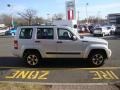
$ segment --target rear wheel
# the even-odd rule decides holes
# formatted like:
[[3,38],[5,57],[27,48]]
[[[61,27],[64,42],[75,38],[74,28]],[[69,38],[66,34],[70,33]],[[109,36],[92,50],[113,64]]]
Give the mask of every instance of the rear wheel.
[[103,52],[99,51],[94,51],[96,52],[93,52],[89,55],[90,65],[97,67],[102,66],[103,65],[106,58],[105,54]]
[[31,67],[38,67],[40,63],[40,55],[38,53],[34,52],[28,52],[24,54],[24,57],[23,57],[26,64]]

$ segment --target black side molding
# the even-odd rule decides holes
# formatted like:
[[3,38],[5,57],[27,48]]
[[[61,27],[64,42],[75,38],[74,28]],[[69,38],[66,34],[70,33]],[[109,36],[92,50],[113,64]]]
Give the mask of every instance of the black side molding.
[[73,53],[74,52],[70,53],[72,52],[48,52],[45,54],[67,54],[65,55],[69,54],[74,55],[72,54],[76,55],[77,53],[77,55],[82,53],[77,52]]
[[89,42],[87,41],[81,41],[84,42]]

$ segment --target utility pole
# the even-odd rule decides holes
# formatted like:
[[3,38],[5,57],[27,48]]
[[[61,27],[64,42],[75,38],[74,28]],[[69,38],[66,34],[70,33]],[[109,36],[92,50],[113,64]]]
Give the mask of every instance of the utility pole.
[[76,0],[74,0],[74,19],[76,19]]
[[96,23],[100,24],[100,20],[99,22],[100,16],[100,11],[97,12],[97,16],[98,22]]
[[[12,27],[14,27],[14,19],[13,19],[13,12],[12,12],[13,11],[13,6],[11,4],[7,4],[7,7],[10,8],[10,10],[12,13],[11,13],[11,25],[12,25]],[[12,11],[11,11],[12,10]]]
[[81,13],[78,11],[78,22],[80,19],[79,14]]
[[88,25],[88,4],[87,2],[85,6],[86,10],[86,15],[87,23]]

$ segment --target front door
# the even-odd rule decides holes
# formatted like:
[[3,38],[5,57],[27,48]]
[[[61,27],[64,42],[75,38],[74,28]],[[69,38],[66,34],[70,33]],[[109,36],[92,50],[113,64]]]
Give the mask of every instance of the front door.
[[82,49],[82,42],[81,44],[80,40],[73,40],[73,38],[74,34],[68,30],[63,28],[58,28],[57,32],[58,36],[58,39],[56,43],[57,43],[57,51],[56,56],[60,58],[80,58],[81,57]]

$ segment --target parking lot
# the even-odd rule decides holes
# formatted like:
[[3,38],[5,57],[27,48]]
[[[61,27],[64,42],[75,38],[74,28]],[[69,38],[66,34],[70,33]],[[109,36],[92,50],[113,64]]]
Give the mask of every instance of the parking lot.
[[[2,81],[25,81],[29,82],[31,81],[35,82],[48,83],[90,83],[88,82],[97,83],[107,83],[119,81],[120,77],[120,71],[119,73],[120,66],[119,68],[120,62],[120,42],[120,38],[115,36],[105,36],[104,39],[106,39],[109,43],[109,47],[112,51],[112,57],[108,60],[105,63],[102,67],[94,68],[89,67],[88,64],[80,60],[76,59],[65,59],[49,60],[49,59],[44,61],[46,62],[41,62],[41,65],[37,68],[29,68],[24,64],[23,60],[12,55],[13,42],[13,38],[11,37],[7,37],[1,36],[0,39],[0,79]],[[100,38],[102,37],[97,37]]]

